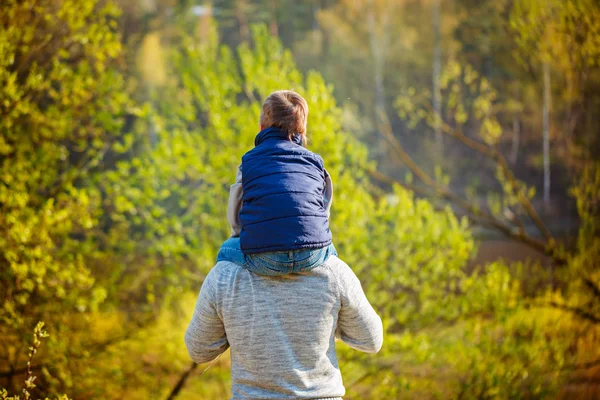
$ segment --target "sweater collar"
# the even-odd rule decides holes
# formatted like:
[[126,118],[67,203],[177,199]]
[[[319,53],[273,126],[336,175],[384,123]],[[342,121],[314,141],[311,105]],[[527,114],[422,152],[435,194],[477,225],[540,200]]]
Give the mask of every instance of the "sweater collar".
[[[255,146],[257,146],[263,142],[268,139],[273,138],[280,140],[289,140],[288,133],[284,131],[277,127],[270,127],[264,129],[258,133],[255,139]],[[298,145],[302,145],[302,139],[300,135],[294,135],[291,141]]]

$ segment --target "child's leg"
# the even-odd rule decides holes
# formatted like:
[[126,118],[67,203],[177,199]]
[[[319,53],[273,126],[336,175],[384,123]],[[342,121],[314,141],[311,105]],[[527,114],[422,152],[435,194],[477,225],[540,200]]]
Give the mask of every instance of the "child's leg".
[[250,254],[246,255],[246,263],[242,266],[251,272],[259,275],[272,276],[279,276],[288,274],[292,272],[293,262],[293,257],[289,256],[294,252],[264,252],[266,253]]
[[241,250],[240,245],[240,241],[239,237],[231,237],[224,242],[221,247],[217,257],[217,262],[222,261],[229,261],[241,265],[245,264],[245,259],[244,255]]
[[261,275],[276,276],[294,273],[307,272],[323,264],[332,255],[337,256],[337,252],[333,244],[323,248],[291,251],[289,252],[272,252],[246,255],[246,263],[242,266],[250,271]]
[[337,252],[332,242],[329,246],[319,249],[303,250],[295,252],[294,257],[294,264],[292,272],[296,273],[309,271],[323,264],[333,255],[337,256]]
[[328,246],[329,254],[329,255],[333,255],[337,257],[338,255],[337,251],[333,243],[333,242]]

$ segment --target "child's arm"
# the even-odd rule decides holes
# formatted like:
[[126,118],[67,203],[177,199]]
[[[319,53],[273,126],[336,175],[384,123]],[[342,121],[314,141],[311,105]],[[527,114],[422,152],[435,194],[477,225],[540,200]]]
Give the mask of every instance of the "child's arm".
[[333,184],[330,176],[327,170],[325,170],[325,188],[323,196],[324,196],[325,206],[327,213],[328,219],[330,215],[331,204],[332,206],[333,192]]
[[241,165],[238,169],[236,176],[236,182],[230,186],[230,190],[227,215],[228,221],[230,225],[232,233],[232,237],[239,237],[241,230],[241,223],[239,218],[239,214],[241,209],[242,203],[242,196],[243,192],[242,185],[242,178]]

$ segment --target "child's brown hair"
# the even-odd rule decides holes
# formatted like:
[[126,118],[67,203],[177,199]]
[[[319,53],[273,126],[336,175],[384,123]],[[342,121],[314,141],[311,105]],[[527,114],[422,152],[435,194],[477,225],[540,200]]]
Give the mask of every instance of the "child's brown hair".
[[306,144],[307,138],[306,133],[306,129],[308,113],[308,104],[304,98],[292,90],[278,90],[269,95],[263,104],[260,119],[260,123],[263,129],[270,127],[277,127],[288,133],[290,140],[296,135],[300,136],[303,144]]

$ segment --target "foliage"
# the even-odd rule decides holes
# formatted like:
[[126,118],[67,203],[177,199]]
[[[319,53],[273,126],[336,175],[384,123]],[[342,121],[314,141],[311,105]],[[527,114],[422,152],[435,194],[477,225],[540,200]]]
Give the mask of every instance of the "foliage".
[[555,63],[562,68],[580,68],[586,66],[598,66],[600,61],[600,40],[596,33],[600,8],[591,0],[544,1],[530,0],[520,0],[515,3],[511,20],[512,26],[518,34],[518,44],[526,51],[533,50],[535,55],[547,61]]
[[[23,389],[24,399],[30,399],[31,395],[29,391],[35,388],[36,386],[34,382],[36,378],[32,373],[31,366],[33,358],[41,344],[41,340],[49,336],[47,332],[43,330],[44,324],[43,322],[39,322],[34,329],[32,346],[29,349],[29,354],[27,364],[28,367],[27,372],[27,378],[25,381],[25,388]],[[16,395],[10,397],[5,389],[0,389],[0,394],[3,400],[19,400],[20,396]],[[65,394],[56,398],[56,400],[69,400]],[[49,400],[46,396],[45,400]]]
[[[0,188],[0,201],[2,205],[0,245],[3,281],[11,284],[6,289],[0,317],[4,325],[16,328],[23,323],[26,304],[64,304],[81,308],[94,307],[103,297],[103,290],[91,290],[94,280],[83,260],[92,244],[79,242],[75,237],[91,229],[95,223],[94,209],[99,198],[93,190],[76,184],[78,178],[98,165],[115,135],[123,123],[118,110],[126,104],[126,96],[118,91],[120,77],[111,70],[106,70],[106,64],[118,54],[120,44],[111,29],[116,11],[111,6],[96,7],[95,1],[46,3],[8,1],[0,12],[2,22],[0,64],[1,106],[0,137],[2,181]],[[64,34],[64,27],[68,28],[69,34]]]
[[[594,341],[597,330],[600,293],[596,266],[598,233],[597,226],[598,178],[597,165],[587,165],[581,178],[571,192],[577,201],[581,224],[577,248],[570,251],[558,246],[530,203],[536,192],[516,179],[497,146],[503,133],[498,121],[495,91],[487,80],[481,77],[469,66],[450,63],[442,74],[442,88],[449,90],[444,95],[447,116],[443,122],[443,129],[446,134],[480,156],[484,156],[495,169],[500,193],[496,196],[488,196],[487,210],[478,205],[473,190],[455,194],[446,183],[433,179],[411,159],[397,139],[390,135],[386,136],[402,160],[421,181],[415,188],[454,205],[473,220],[495,228],[509,236],[547,253],[559,268],[558,273],[550,273],[549,278],[532,285],[531,278],[548,275],[540,264],[524,274],[521,265],[491,264],[470,276],[465,282],[488,285],[484,290],[465,290],[464,296],[483,306],[483,315],[461,314],[463,334],[477,344],[463,349],[459,341],[454,343],[449,360],[457,373],[465,364],[469,369],[460,380],[457,396],[471,398],[544,398],[556,392],[577,360],[586,353],[587,340]],[[428,96],[417,96],[415,89],[409,89],[406,94],[398,97],[396,104],[400,116],[413,126],[422,123],[433,126],[435,118]],[[535,222],[541,234],[547,237],[542,245],[525,231],[523,220]],[[554,309],[547,316],[527,316],[532,312],[528,307],[538,310]],[[491,303],[485,299],[501,287],[504,293]],[[586,362],[597,359],[598,353],[585,355]],[[475,134],[464,134],[468,126]],[[413,181],[407,180],[399,184],[411,185]],[[473,358],[462,358],[467,353]]]
[[[501,146],[506,136],[503,95],[481,71],[462,62],[448,62],[442,78],[445,131],[490,154],[497,195],[480,205],[477,190],[465,191],[467,216],[477,223],[485,223],[547,251],[564,265],[550,269],[536,262],[471,264],[477,247],[468,218],[457,217],[453,208],[418,196],[456,200],[452,186],[461,170],[417,169],[405,181],[391,177],[389,193],[374,184],[377,168],[366,145],[357,139],[370,133],[345,131],[341,108],[332,87],[316,71],[300,72],[290,50],[271,34],[275,26],[256,26],[237,48],[228,47],[212,24],[195,37],[187,19],[169,32],[169,52],[159,86],[149,85],[149,98],[123,70],[121,61],[136,49],[121,49],[117,10],[110,1],[9,1],[0,10],[0,208],[1,365],[9,365],[8,385],[13,385],[13,377],[30,373],[19,369],[28,326],[43,318],[53,330],[43,362],[31,363],[51,395],[67,391],[77,398],[151,398],[164,396],[189,364],[181,336],[196,293],[228,231],[225,208],[229,189],[242,154],[252,146],[262,100],[274,89],[292,88],[309,100],[309,147],[322,155],[336,185],[331,224],[339,254],[357,272],[370,300],[384,319],[385,346],[377,356],[366,355],[338,346],[349,398],[546,398],[556,393],[574,368],[595,362],[599,324],[598,219],[599,166],[586,168],[573,191],[582,221],[577,250],[568,251],[528,234],[518,220],[538,216],[530,205],[535,192],[515,177],[502,158]],[[369,65],[370,42],[410,51],[405,65],[417,65],[414,75],[396,78],[394,68],[384,68],[387,98],[396,97],[401,127],[427,129],[435,122],[429,107],[427,59],[415,56],[422,43],[414,37],[425,14],[410,2],[377,1],[377,18],[385,18],[385,8],[419,16],[406,34],[401,43],[389,43],[388,33],[362,27],[358,39],[337,35],[347,29],[345,17],[360,18],[363,4],[343,2],[316,18],[336,39],[339,66],[356,55],[347,51],[359,43],[363,61]],[[217,367],[191,382],[181,398],[227,394],[228,362],[220,359]],[[403,151],[394,140],[393,121],[381,131],[392,154]],[[398,98],[396,89],[408,81],[419,84]],[[340,93],[361,93],[371,85],[363,83]],[[260,13],[282,17],[281,5]],[[387,53],[379,67],[400,62]],[[164,38],[154,31],[150,45],[158,46]],[[148,98],[148,105],[132,101],[132,97]],[[361,108],[372,104],[370,93]]]
[[581,224],[577,241],[577,250],[569,255],[569,268],[562,272],[562,278],[567,285],[564,291],[553,291],[548,296],[548,302],[553,306],[574,313],[588,323],[596,324],[600,323],[600,270],[597,263],[600,258],[600,164],[592,163],[586,167],[574,186],[571,190],[571,194],[576,198]]
[[[110,66],[119,54],[121,45],[115,31],[118,10],[109,2],[63,0],[55,2],[18,1],[8,0],[0,10],[0,116],[0,172],[0,279],[2,283],[0,318],[0,334],[3,338],[0,353],[3,365],[13,367],[20,363],[19,343],[27,326],[43,317],[55,331],[62,318],[72,314],[74,319],[83,312],[96,309],[106,296],[105,289],[97,285],[89,260],[97,256],[100,249],[92,233],[98,223],[101,196],[93,182],[111,147],[119,138],[129,103],[122,77]],[[61,337],[50,339],[50,347],[61,347]]]
[[[499,147],[499,143],[504,133],[498,118],[498,108],[496,92],[487,79],[480,76],[470,65],[462,66],[456,62],[451,62],[443,71],[440,79],[445,101],[444,107],[447,117],[443,118],[432,109],[430,96],[425,95],[417,96],[414,88],[409,88],[405,93],[398,96],[395,103],[399,116],[413,127],[419,125],[434,126],[438,117],[441,131],[469,151],[470,157],[479,157],[482,167],[472,172],[474,176],[480,178],[486,174],[494,176],[495,180],[489,187],[466,187],[463,194],[455,191],[438,166],[435,171],[436,175],[435,180],[426,172],[426,168],[413,161],[393,132],[389,123],[382,125],[384,135],[393,148],[397,158],[420,180],[419,184],[410,187],[429,196],[449,202],[472,220],[484,226],[494,228],[508,237],[526,244],[537,250],[550,256],[554,261],[561,262],[565,261],[552,234],[541,219],[532,203],[536,192],[534,187],[529,187],[517,178]],[[542,238],[539,239],[527,231],[526,224],[533,224]],[[487,199],[486,207],[482,207],[477,197],[485,191]],[[405,179],[396,181],[404,185],[413,183]],[[466,133],[467,129],[474,132],[470,135]]]
[[590,101],[595,102],[598,69],[600,68],[600,37],[597,32],[600,28],[600,5],[592,0],[572,0],[556,1],[520,0],[515,2],[510,12],[510,22],[511,32],[515,39],[516,49],[514,58],[540,77],[539,66],[543,62],[551,68],[552,74],[560,80],[560,85],[553,90],[553,113],[565,119],[554,123],[559,126],[555,134],[558,140],[568,146],[570,151],[567,155],[567,160],[575,155],[579,158],[593,159],[594,155],[591,144],[596,142],[595,135],[589,136],[577,128],[583,107],[589,107]]

